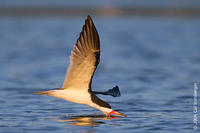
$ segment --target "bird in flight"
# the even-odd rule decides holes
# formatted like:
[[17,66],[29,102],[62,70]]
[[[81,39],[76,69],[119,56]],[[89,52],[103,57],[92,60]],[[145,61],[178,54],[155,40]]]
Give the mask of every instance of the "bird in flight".
[[36,94],[41,95],[47,95],[63,99],[72,102],[80,104],[84,104],[94,108],[103,112],[106,116],[110,117],[111,114],[124,116],[126,117],[127,116],[123,114],[113,110],[109,104],[98,97],[96,95],[92,90],[91,88],[92,80],[94,73],[100,61],[100,42],[98,33],[92,20],[90,16],[88,15],[79,37],[72,51],[71,50],[70,62],[69,66],[67,70],[64,82],[62,88],[46,91],[41,91],[35,92]]

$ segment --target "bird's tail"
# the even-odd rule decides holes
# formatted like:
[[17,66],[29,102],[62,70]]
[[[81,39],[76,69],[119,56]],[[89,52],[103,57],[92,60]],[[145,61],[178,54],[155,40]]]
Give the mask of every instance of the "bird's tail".
[[35,94],[40,95],[44,95],[55,96],[56,97],[58,92],[59,92],[60,89],[63,89],[61,88],[56,88],[52,90],[40,91],[35,92]]
[[40,95],[50,95],[50,91],[39,91],[35,92],[35,94]]

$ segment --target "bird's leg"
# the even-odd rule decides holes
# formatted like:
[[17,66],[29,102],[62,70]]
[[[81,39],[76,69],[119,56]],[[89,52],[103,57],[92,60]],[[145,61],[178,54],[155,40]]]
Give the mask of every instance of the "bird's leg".
[[120,97],[121,95],[120,91],[118,86],[117,86],[113,87],[114,88],[107,90],[109,91],[103,92],[91,91],[95,94],[109,95],[115,97]]

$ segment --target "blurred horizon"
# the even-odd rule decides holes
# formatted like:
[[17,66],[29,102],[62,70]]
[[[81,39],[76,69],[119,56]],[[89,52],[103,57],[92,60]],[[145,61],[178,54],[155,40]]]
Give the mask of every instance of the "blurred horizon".
[[97,1],[85,0],[84,2],[80,0],[69,1],[61,0],[42,0],[44,1],[36,0],[11,0],[3,1],[5,0],[0,0],[0,16],[21,16],[25,17],[30,16],[57,16],[61,17],[74,16],[84,16],[89,14],[96,16],[106,16],[110,17],[115,16],[168,16],[195,17],[200,16],[200,1],[193,0],[187,1],[189,0],[167,0],[163,1],[157,0],[133,0],[135,1],[129,0],[123,1],[117,0],[105,1],[107,0]]

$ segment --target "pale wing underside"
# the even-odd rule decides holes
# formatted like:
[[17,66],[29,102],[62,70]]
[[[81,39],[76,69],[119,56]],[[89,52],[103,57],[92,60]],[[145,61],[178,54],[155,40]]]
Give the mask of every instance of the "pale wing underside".
[[75,89],[91,89],[91,84],[93,75],[100,60],[100,43],[98,33],[89,15],[88,18],[86,20],[79,37],[75,45],[70,57],[70,64],[67,71],[63,86],[61,87],[64,89],[72,88]]

